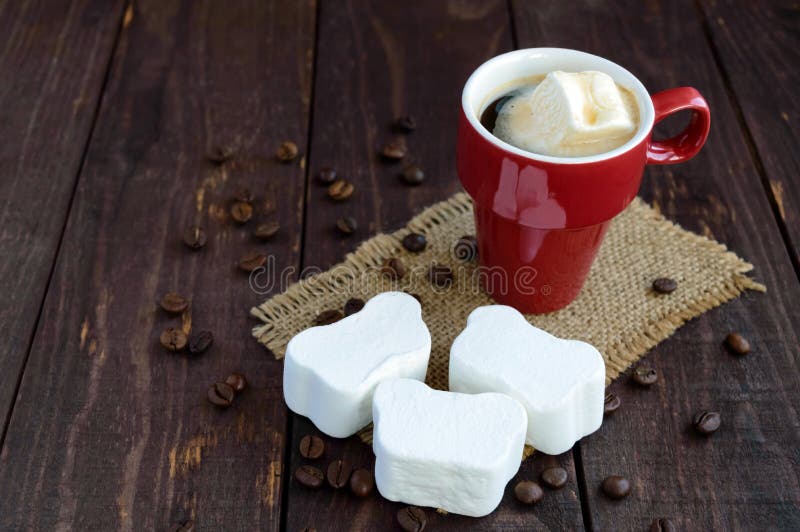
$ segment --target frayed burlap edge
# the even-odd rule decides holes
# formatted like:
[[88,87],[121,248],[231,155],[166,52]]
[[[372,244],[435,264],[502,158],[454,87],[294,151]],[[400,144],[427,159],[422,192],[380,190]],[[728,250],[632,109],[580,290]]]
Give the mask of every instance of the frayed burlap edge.
[[[251,310],[251,314],[263,322],[252,330],[253,336],[279,359],[283,358],[286,345],[296,333],[310,325],[319,309],[319,299],[333,292],[340,293],[343,287],[368,270],[379,268],[384,258],[402,253],[401,240],[409,231],[430,234],[457,218],[471,213],[472,202],[466,193],[460,193],[426,209],[410,221],[406,227],[391,234],[380,234],[364,242],[341,262],[327,271],[291,285],[284,293],[276,295]],[[687,321],[738,296],[745,290],[766,291],[765,286],[744,275],[753,269],[753,265],[741,259],[722,244],[686,230],[666,219],[637,197],[630,207],[638,218],[657,222],[664,238],[677,239],[687,246],[716,255],[723,266],[731,275],[711,290],[704,291],[678,309],[671,309],[649,321],[639,334],[607,345],[603,351],[607,369],[607,384],[613,380],[653,347],[670,336]],[[371,425],[358,433],[362,440],[369,444],[373,438]],[[533,449],[526,445],[523,459],[532,453]]]
[[259,306],[251,309],[251,314],[264,323],[253,328],[252,332],[254,337],[271,351],[278,360],[283,358],[286,345],[295,333],[281,325],[284,319],[296,320],[298,314],[310,305],[311,311],[318,311],[315,305],[318,295],[338,290],[354,277],[353,273],[361,274],[370,269],[379,267],[384,259],[398,252],[401,247],[401,239],[411,231],[423,233],[436,226],[446,224],[450,220],[471,211],[472,205],[468,195],[464,193],[458,193],[449,199],[432,205],[413,218],[406,227],[391,234],[379,234],[361,243],[355,251],[347,254],[344,260],[322,273],[293,284],[283,293],[272,297]]

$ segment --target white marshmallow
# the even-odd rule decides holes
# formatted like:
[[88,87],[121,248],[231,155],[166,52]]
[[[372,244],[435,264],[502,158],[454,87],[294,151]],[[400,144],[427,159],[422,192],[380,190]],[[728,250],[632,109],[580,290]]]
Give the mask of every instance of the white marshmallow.
[[313,327],[296,335],[287,346],[283,379],[284,397],[289,408],[299,414],[309,417],[319,430],[332,437],[348,437],[370,423],[372,414],[371,403],[375,387],[384,379],[398,377],[424,380],[431,348],[431,336],[421,317],[421,306],[415,298],[402,292],[385,292],[370,299],[362,310],[330,325]]
[[498,114],[493,132],[495,136],[521,149],[545,155],[573,157],[600,154],[621,146],[633,136],[637,128],[638,114],[634,97],[629,93],[623,92],[609,75],[595,71],[572,73],[556,71],[549,73],[539,85],[521,89],[505,103]]
[[490,392],[505,393],[519,401],[526,409],[528,417],[527,442],[539,451],[553,455],[568,451],[578,439],[600,428],[603,416],[605,377],[604,361],[598,350],[586,342],[560,339],[530,325],[518,311],[508,306],[495,305],[476,308],[468,317],[467,326],[450,347],[449,386],[452,391],[471,393]]
[[408,504],[442,508],[448,512],[477,517],[487,515],[497,507],[502,498],[505,486],[518,470],[522,456],[527,422],[525,411],[518,402],[505,395],[494,393],[471,395],[433,390],[422,383],[407,379],[394,379],[382,382],[375,392],[373,404],[373,449],[376,455],[375,470],[376,485],[383,498]]

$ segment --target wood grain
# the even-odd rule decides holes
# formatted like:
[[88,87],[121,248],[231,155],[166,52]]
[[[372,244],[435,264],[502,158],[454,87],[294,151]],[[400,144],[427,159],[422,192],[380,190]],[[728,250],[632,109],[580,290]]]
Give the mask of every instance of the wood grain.
[[[273,154],[280,140],[293,139],[304,148],[308,125],[315,8],[312,2],[178,2],[138,1],[128,13],[58,259],[0,459],[0,528],[7,530],[165,530],[173,521],[194,518],[198,530],[278,529],[281,500],[281,482],[286,416],[281,395],[281,366],[250,338],[248,308],[266,296],[254,292],[235,262],[244,251],[260,247],[276,259],[270,266],[276,273],[299,264],[305,173],[301,165],[276,163]],[[248,185],[256,197],[257,217],[278,219],[283,226],[274,241],[261,245],[249,235],[254,226],[236,227],[225,213],[238,185]],[[189,326],[194,330],[210,329],[217,339],[209,352],[195,358],[162,350],[157,337],[166,326]],[[251,385],[228,411],[217,410],[206,399],[207,387],[236,369],[246,375]],[[163,294],[174,289],[192,299],[191,320],[169,317],[156,305]],[[181,232],[195,222],[206,226],[210,237],[205,249],[192,253],[181,244]],[[220,166],[206,159],[214,149],[228,146],[235,148],[233,159]]]
[[109,60],[121,21],[123,1],[42,1],[6,2],[0,5],[0,159],[0,285],[5,287],[0,306],[0,413],[0,443],[15,397],[16,389],[29,349],[66,219],[79,169],[92,126]]
[[[690,323],[645,358],[662,376],[650,390],[635,388],[622,377],[610,387],[622,398],[623,406],[598,432],[584,440],[580,446],[587,485],[592,528],[600,530],[644,530],[656,517],[672,517],[680,530],[800,530],[800,451],[797,447],[800,404],[798,336],[800,288],[750,153],[704,35],[698,13],[681,1],[641,2],[632,0],[607,4],[585,1],[579,5],[512,3],[521,46],[557,46],[575,48],[605,56],[631,70],[652,92],[680,85],[694,85],[705,95],[712,109],[712,132],[702,153],[682,166],[648,167],[642,188],[643,196],[684,227],[718,239],[756,265],[754,276],[768,286],[768,294],[751,293]],[[692,415],[700,409],[717,409],[723,416],[722,430],[706,440],[688,430]],[[602,479],[611,473],[629,476],[635,484],[632,494],[624,501],[611,501],[598,492]],[[721,342],[731,330],[740,330],[754,345],[753,353],[739,359],[725,352]],[[656,278],[660,272],[646,272]]]
[[[419,209],[459,189],[454,162],[457,103],[464,80],[481,61],[513,47],[507,5],[502,1],[453,0],[409,4],[358,0],[322,3],[319,10],[317,73],[313,76],[316,5],[307,2],[137,2],[124,12],[122,2],[0,2],[0,242],[0,278],[8,288],[1,306],[0,410],[7,413],[29,349],[29,357],[0,457],[0,530],[165,530],[172,522],[192,518],[200,530],[287,529],[392,530],[398,505],[374,495],[362,500],[334,490],[306,491],[288,477],[303,461],[296,452],[300,436],[316,431],[307,419],[287,414],[281,391],[282,367],[249,338],[248,308],[296,277],[298,266],[326,268],[375,231],[395,229]],[[673,220],[725,243],[756,265],[755,277],[770,288],[767,294],[750,294],[690,323],[646,358],[662,375],[652,389],[635,388],[622,378],[612,386],[624,406],[573,452],[556,458],[537,456],[523,464],[518,478],[532,478],[555,461],[569,469],[570,483],[533,509],[517,506],[509,489],[498,511],[481,520],[428,512],[432,530],[569,530],[583,528],[582,510],[594,530],[644,530],[654,517],[671,516],[683,530],[800,530],[800,374],[798,282],[772,209],[779,213],[797,262],[797,135],[793,100],[797,7],[776,1],[756,6],[734,0],[671,1],[599,3],[587,0],[579,4],[512,2],[518,45],[575,47],[603,55],[632,70],[652,90],[692,84],[707,96],[713,112],[712,134],[702,154],[688,164],[647,169],[641,193]],[[329,164],[357,185],[352,200],[334,205],[314,182],[306,186],[305,160],[283,166],[273,159],[274,149],[286,138],[309,150],[309,174]],[[407,136],[411,159],[425,168],[426,184],[408,189],[396,177],[403,165],[381,162],[376,152],[394,133],[388,124],[404,112],[416,115],[420,128]],[[278,219],[283,227],[274,240],[262,245],[249,236],[256,222],[236,227],[225,213],[240,184],[256,193],[257,220]],[[198,358],[167,354],[158,345],[158,334],[171,325],[213,330],[217,343]],[[235,369],[248,375],[250,387],[227,412],[216,410],[204,399],[207,386]],[[243,251],[265,249],[276,284],[255,290],[234,264]],[[319,465],[341,456],[371,468],[372,451],[355,437],[344,440],[325,439],[329,449]],[[707,440],[688,430],[689,420],[702,407],[720,410],[724,426]],[[618,472],[635,480],[633,494],[613,503],[597,491],[602,478]],[[191,297],[193,310],[182,319],[165,316],[156,303],[170,289]],[[209,244],[194,254],[179,243],[182,230],[195,222],[208,227]],[[741,330],[755,347],[747,357],[734,358],[720,344],[730,330]],[[355,215],[361,227],[353,237],[339,237],[333,223],[342,214]],[[94,130],[94,118],[120,22],[122,29]],[[234,157],[221,166],[206,160],[218,147],[233,148]],[[313,138],[306,138],[313,91]],[[763,99],[763,79],[775,96]],[[577,486],[585,476],[582,507]],[[672,120],[660,133],[682,125]]]
[[[309,185],[304,266],[324,268],[342,259],[345,253],[374,232],[396,229],[420,209],[461,189],[455,173],[455,136],[461,89],[469,74],[486,59],[512,48],[506,2],[451,1],[406,3],[353,0],[345,3],[325,2],[321,4],[310,164],[312,175],[322,166],[332,166],[356,185],[355,193],[349,201],[333,205],[325,196],[325,189],[314,184]],[[285,524],[288,531],[314,526],[319,530],[393,530],[396,526],[395,514],[404,505],[383,500],[377,492],[363,500],[327,487],[319,491],[308,490],[290,480]],[[583,528],[572,455],[559,457],[570,474],[570,484],[560,491],[548,491],[545,500],[535,508],[525,508],[513,501],[512,480],[500,508],[486,518],[476,519],[427,511],[431,530],[574,530]],[[407,136],[409,159],[418,163],[426,173],[426,182],[417,188],[405,187],[397,177],[403,164],[387,164],[377,156],[381,145],[394,136],[390,126],[395,117],[407,113],[415,115],[419,128]],[[330,450],[318,465],[325,468],[330,460],[345,456],[356,466],[373,467],[372,449],[355,437],[340,441],[325,437]],[[294,416],[290,471],[306,462],[298,454],[299,438],[316,430],[306,418]],[[334,226],[337,217],[347,214],[357,217],[361,229],[351,237],[339,237]],[[537,459],[524,463],[519,477],[536,478],[544,463]]]
[[[472,70],[491,56],[511,48],[507,13],[502,1],[451,0],[444,2],[419,2],[408,5],[364,0],[340,3],[322,3],[321,9],[310,169],[313,176],[324,166],[334,166],[340,175],[354,183],[355,191],[350,201],[337,204],[327,198],[325,188],[312,183],[308,191],[309,214],[306,227],[305,265],[325,268],[338,261],[360,241],[377,232],[396,229],[405,223],[412,213],[461,189],[455,173],[455,132],[461,88]],[[410,152],[403,163],[388,163],[380,158],[379,152],[385,141],[404,137]],[[403,166],[411,162],[421,165],[426,175],[424,186],[408,187],[398,178]],[[416,131],[407,135],[397,135],[391,126],[394,119],[404,113],[415,116],[419,125]],[[335,221],[342,215],[355,216],[360,228],[354,235],[344,238],[336,232]]]
[[797,100],[796,91],[800,78],[796,65],[800,63],[800,6],[795,2],[780,0],[753,2],[737,0],[705,0],[700,3],[711,38],[749,133],[752,137],[756,154],[765,174],[778,215],[786,228],[796,269],[800,275],[800,160],[796,153],[800,140],[800,105]]

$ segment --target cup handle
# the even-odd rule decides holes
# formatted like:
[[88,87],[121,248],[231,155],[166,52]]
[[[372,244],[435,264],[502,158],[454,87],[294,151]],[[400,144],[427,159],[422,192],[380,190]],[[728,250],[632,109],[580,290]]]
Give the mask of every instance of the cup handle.
[[655,125],[671,114],[687,109],[691,110],[692,114],[688,125],[684,131],[674,137],[662,140],[651,140],[647,152],[647,164],[673,164],[689,160],[697,154],[704,144],[709,133],[710,125],[710,112],[707,102],[697,90],[691,87],[680,87],[659,92],[651,96],[655,111]]

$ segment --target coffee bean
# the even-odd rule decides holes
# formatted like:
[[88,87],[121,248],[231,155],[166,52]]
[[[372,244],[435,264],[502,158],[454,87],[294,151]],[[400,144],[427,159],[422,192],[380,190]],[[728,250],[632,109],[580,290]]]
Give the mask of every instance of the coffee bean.
[[232,373],[225,379],[225,383],[232,387],[236,394],[243,392],[247,386],[247,381],[243,374],[237,373]]
[[418,165],[409,165],[403,169],[401,176],[404,183],[411,186],[415,186],[421,184],[424,180],[425,177],[424,172]]
[[240,269],[247,272],[251,272],[261,267],[266,263],[267,257],[265,254],[257,251],[251,251],[244,254],[239,260],[237,264]]
[[554,489],[559,489],[566,485],[568,478],[568,474],[567,470],[561,467],[550,467],[542,471],[541,475],[541,479],[544,484]]
[[306,487],[316,489],[322,486],[324,479],[324,475],[318,468],[308,465],[304,465],[296,469],[294,476],[298,483]]
[[175,523],[170,527],[169,532],[195,532],[195,526],[194,522],[190,520],[180,521],[182,522]]
[[169,351],[174,352],[180,351],[186,347],[187,341],[187,336],[182,330],[170,327],[161,333],[160,338],[160,342],[162,346]]
[[660,518],[653,521],[650,527],[650,532],[677,532],[677,528],[673,521],[667,518]]
[[216,406],[223,408],[227,408],[231,406],[235,395],[234,389],[229,384],[222,382],[218,382],[209,387],[207,395],[209,401]]
[[631,377],[636,384],[646,387],[655,383],[658,379],[657,371],[651,367],[643,365],[638,365],[633,371]]
[[163,310],[171,314],[180,314],[188,308],[189,304],[188,300],[182,296],[174,292],[169,292],[162,297],[160,304]]
[[237,189],[233,196],[234,200],[238,202],[251,203],[254,201],[254,196],[251,190],[247,188],[242,186]]
[[421,532],[425,530],[427,523],[427,518],[423,509],[414,506],[410,506],[402,509],[397,512],[397,521],[402,530],[406,532]]
[[455,258],[466,262],[471,261],[476,259],[478,255],[478,248],[476,236],[466,235],[460,238],[455,244],[453,250],[453,254]]
[[329,185],[335,181],[337,177],[337,173],[336,170],[330,167],[322,167],[316,176],[317,180],[320,184]]
[[610,414],[616,411],[621,405],[621,401],[617,395],[612,393],[608,393],[605,395],[604,406],[604,415]]
[[188,349],[191,354],[200,354],[206,351],[213,343],[213,334],[209,331],[201,331],[191,335],[188,344]]
[[353,217],[349,216],[345,216],[338,219],[336,225],[340,232],[346,235],[350,235],[356,231],[358,226],[357,221]]
[[429,270],[429,279],[431,283],[439,287],[449,287],[453,281],[453,272],[448,266],[439,264],[433,264]]
[[335,309],[331,309],[322,312],[318,314],[313,323],[318,326],[324,325],[328,325],[336,322],[340,320],[344,317],[340,311]]
[[542,499],[544,494],[542,489],[537,482],[529,481],[520,481],[515,485],[514,492],[515,496],[519,502],[530,505],[538,503]]
[[374,479],[372,473],[366,469],[356,469],[352,474],[350,478],[350,489],[353,494],[359,497],[364,497],[368,495],[373,491],[374,485]]
[[276,157],[279,161],[284,162],[289,162],[293,160],[297,157],[299,152],[296,144],[290,141],[283,141],[279,146],[276,151]]
[[408,233],[402,240],[402,244],[405,249],[413,253],[418,253],[422,251],[426,248],[427,241],[424,235],[417,233]]
[[729,350],[736,354],[741,355],[749,353],[751,349],[749,341],[740,334],[735,332],[726,335],[725,343]]
[[194,250],[204,247],[207,241],[207,236],[205,230],[198,226],[193,226],[186,230],[183,235],[183,240],[186,246]]
[[612,475],[603,480],[601,487],[603,492],[609,497],[613,499],[621,499],[625,497],[629,494],[631,487],[629,480],[623,477],[615,475]]
[[389,258],[384,261],[381,270],[382,274],[390,279],[395,280],[402,279],[405,274],[405,267],[400,259],[396,258]]
[[238,201],[233,203],[230,209],[230,213],[232,218],[235,222],[239,224],[243,224],[247,222],[251,219],[253,212],[253,208],[251,204],[246,202]]
[[336,179],[328,188],[328,195],[335,201],[342,201],[346,200],[352,196],[354,189],[354,185],[348,181],[341,179]]
[[381,153],[384,158],[391,160],[399,160],[406,156],[407,152],[407,148],[405,142],[402,138],[399,138],[388,142],[382,147]]
[[366,303],[362,299],[356,298],[350,298],[345,304],[343,309],[344,313],[344,316],[348,316],[362,310]]
[[300,453],[303,458],[310,459],[316,459],[323,455],[325,447],[324,441],[319,436],[313,435],[306,435],[301,438],[299,446]]
[[662,278],[664,277],[655,279],[652,283],[652,289],[658,293],[665,294],[671,293],[677,289],[677,282],[670,278]]
[[692,424],[695,430],[702,435],[709,435],[717,431],[721,424],[721,417],[719,413],[714,411],[701,411],[694,416]]
[[255,237],[261,240],[268,240],[275,236],[280,228],[280,223],[274,220],[272,220],[260,224],[257,226],[253,233]]
[[395,128],[401,131],[408,132],[413,132],[416,128],[416,121],[414,117],[409,115],[397,117],[394,123]]
[[217,146],[210,151],[206,158],[211,162],[215,164],[220,165],[230,160],[234,157],[236,151],[234,147],[228,146]]
[[327,472],[327,481],[330,486],[336,489],[342,488],[348,485],[352,472],[352,466],[347,462],[343,460],[335,460],[328,465]]

